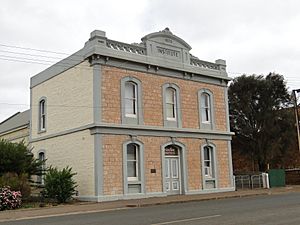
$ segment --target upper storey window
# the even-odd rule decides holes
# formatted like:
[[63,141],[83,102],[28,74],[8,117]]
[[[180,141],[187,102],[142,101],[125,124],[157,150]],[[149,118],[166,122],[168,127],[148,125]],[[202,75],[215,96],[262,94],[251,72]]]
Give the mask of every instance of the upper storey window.
[[181,120],[180,99],[180,90],[178,86],[174,84],[173,84],[168,83],[163,85],[162,89],[163,93],[163,110],[164,126],[169,127],[181,127],[182,122]]
[[143,124],[142,102],[142,87],[141,82],[137,79],[133,77],[124,77],[121,81],[121,115],[122,123],[125,124],[131,124],[136,125]]
[[199,106],[199,114],[200,128],[203,129],[214,129],[215,125],[214,116],[214,110],[213,105],[214,107],[213,101],[214,103],[213,97],[213,93],[210,91],[206,89],[202,89],[198,92]]
[[205,93],[202,93],[201,96],[201,121],[204,123],[210,123],[211,121],[211,106],[210,102],[211,102],[209,94]]
[[45,131],[46,129],[46,100],[47,99],[43,98],[39,101],[39,131]]
[[166,91],[166,116],[167,120],[176,121],[176,90],[172,88],[167,88]]
[[136,118],[137,116],[137,84],[129,81],[125,83],[125,116],[128,117]]

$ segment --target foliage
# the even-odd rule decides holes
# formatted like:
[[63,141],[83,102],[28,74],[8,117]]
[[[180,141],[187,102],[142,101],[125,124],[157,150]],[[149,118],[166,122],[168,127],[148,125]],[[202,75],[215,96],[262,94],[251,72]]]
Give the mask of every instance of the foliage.
[[268,164],[274,167],[280,167],[283,163],[284,155],[289,147],[291,147],[296,139],[295,134],[295,129],[293,121],[293,115],[288,108],[292,105],[291,97],[287,89],[283,76],[271,73],[265,77],[255,75],[249,76],[243,75],[234,79],[229,88],[229,96],[230,118],[231,129],[235,132],[236,136],[233,140],[233,148],[238,148],[251,157],[258,165],[260,171],[265,171]]
[[60,170],[59,169],[50,167],[50,168],[46,174],[44,179],[45,187],[44,191],[45,197],[50,198],[56,199],[59,203],[63,203],[70,199],[76,192],[75,189],[77,187],[76,183],[73,179],[73,176],[77,173],[73,173],[71,168],[67,166],[67,167]]
[[20,192],[21,191],[12,191],[9,186],[7,187],[0,188],[0,211],[6,210],[9,209],[15,209],[20,207],[22,202],[21,200],[22,196]]
[[7,173],[0,177],[0,187],[2,187],[9,186],[12,191],[20,191],[22,195],[23,198],[27,198],[29,197],[31,193],[31,189],[30,185],[28,181],[28,175],[26,174],[22,174],[18,175],[15,173]]
[[32,153],[30,149],[23,143],[25,142],[16,143],[12,143],[6,140],[0,140],[0,176],[1,176],[6,173],[11,172],[18,174],[18,175],[23,174],[28,174],[28,176],[33,175],[38,175],[42,173],[41,169],[44,162],[34,158]]

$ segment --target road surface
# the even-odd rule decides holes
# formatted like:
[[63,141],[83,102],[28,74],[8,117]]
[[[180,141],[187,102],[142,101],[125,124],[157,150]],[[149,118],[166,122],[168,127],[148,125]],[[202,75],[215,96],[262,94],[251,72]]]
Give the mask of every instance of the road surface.
[[166,225],[170,224],[179,225],[199,225],[203,224],[216,225],[269,225],[300,225],[300,193],[290,193],[286,194],[263,196],[203,201],[152,206],[139,208],[131,208],[120,210],[115,210],[103,212],[96,212],[82,213],[73,215],[55,216],[40,218],[23,219],[18,221],[2,222],[0,225],[91,225]]

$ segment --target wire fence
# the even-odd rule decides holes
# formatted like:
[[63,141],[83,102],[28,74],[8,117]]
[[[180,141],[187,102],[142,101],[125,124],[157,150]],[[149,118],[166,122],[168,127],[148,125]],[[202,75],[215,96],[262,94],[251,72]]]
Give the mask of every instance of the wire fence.
[[264,174],[255,174],[253,175],[236,175],[235,178],[235,185],[236,189],[254,189],[265,188],[266,186],[264,181],[265,177]]

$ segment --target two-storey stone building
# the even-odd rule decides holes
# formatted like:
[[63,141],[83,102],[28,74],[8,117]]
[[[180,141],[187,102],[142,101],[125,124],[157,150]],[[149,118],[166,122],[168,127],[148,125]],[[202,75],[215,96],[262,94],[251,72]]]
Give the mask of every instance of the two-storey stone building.
[[79,198],[85,200],[100,201],[131,198],[141,198],[153,196],[165,196],[175,194],[190,194],[229,191],[234,191],[230,142],[232,134],[230,131],[228,119],[227,84],[229,80],[226,71],[225,60],[218,60],[214,63],[203,61],[190,54],[191,47],[182,39],[174,35],[167,29],[146,35],[139,44],[128,44],[108,39],[103,31],[95,30],[82,49],[33,77],[31,83],[30,143],[33,147],[36,157],[47,159],[47,164],[62,168],[69,164],[77,174],[76,178]]

